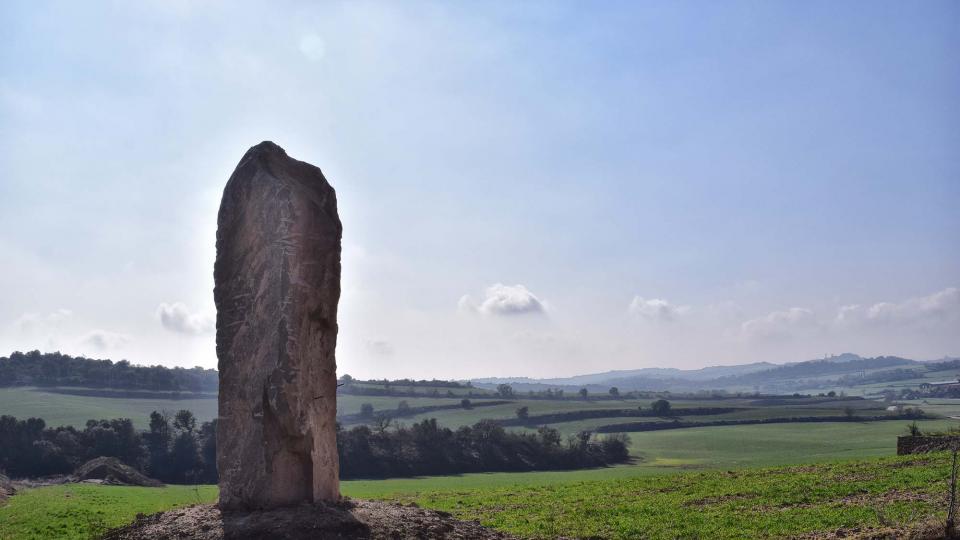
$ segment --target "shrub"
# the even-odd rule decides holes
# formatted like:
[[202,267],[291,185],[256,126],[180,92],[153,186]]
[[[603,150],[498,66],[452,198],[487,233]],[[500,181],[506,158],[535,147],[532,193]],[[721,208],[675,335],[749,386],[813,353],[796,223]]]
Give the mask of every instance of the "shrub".
[[374,408],[372,404],[368,403],[361,404],[361,411],[360,413],[362,417],[367,418],[372,417],[374,412]]
[[670,402],[664,399],[659,399],[651,403],[651,408],[654,414],[662,416],[666,416],[670,415],[671,411],[671,406]]
[[522,420],[526,420],[529,416],[529,410],[527,406],[523,406],[518,408],[517,408],[515,412],[517,417]]

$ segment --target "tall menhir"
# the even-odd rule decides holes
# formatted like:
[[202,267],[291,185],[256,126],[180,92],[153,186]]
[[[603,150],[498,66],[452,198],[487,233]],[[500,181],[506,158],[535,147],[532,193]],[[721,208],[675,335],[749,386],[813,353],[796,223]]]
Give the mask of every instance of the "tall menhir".
[[318,501],[333,501],[339,499],[338,462],[336,439],[336,365],[337,309],[340,292],[341,223],[338,216],[335,192],[317,167],[291,158],[273,142],[263,142],[246,152],[226,185],[219,211],[214,274],[217,315],[216,345],[220,377],[217,453],[221,509],[228,510],[262,509]]

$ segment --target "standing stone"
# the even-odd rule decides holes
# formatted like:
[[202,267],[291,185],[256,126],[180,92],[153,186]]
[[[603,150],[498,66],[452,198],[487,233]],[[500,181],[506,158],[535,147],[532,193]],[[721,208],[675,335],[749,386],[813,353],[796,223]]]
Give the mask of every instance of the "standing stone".
[[341,223],[338,216],[335,192],[318,167],[290,158],[280,146],[265,141],[247,151],[227,183],[219,211],[214,274],[217,315],[216,347],[219,363],[219,417],[217,429],[217,461],[221,509],[260,509],[317,501],[339,500],[338,460],[336,440],[336,365],[337,309],[340,292]]

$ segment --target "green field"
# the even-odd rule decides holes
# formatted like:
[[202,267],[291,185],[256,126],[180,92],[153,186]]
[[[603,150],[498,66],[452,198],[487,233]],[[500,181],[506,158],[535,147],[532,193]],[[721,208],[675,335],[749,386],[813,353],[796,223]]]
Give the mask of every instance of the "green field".
[[175,411],[181,409],[190,409],[201,422],[215,418],[217,413],[217,399],[187,399],[181,400],[112,398],[70,395],[39,391],[24,387],[0,388],[0,415],[9,415],[22,419],[33,417],[43,418],[50,427],[69,425],[81,427],[90,419],[130,418],[139,429],[148,428],[150,412],[155,411]]
[[447,511],[463,519],[476,519],[485,525],[526,537],[551,538],[559,536],[578,538],[756,538],[783,537],[841,529],[886,527],[944,518],[948,463],[946,455],[899,458],[810,466],[621,479],[614,481],[589,481],[573,484],[436,492],[397,498],[404,502],[414,502],[425,507]]
[[93,484],[67,484],[20,491],[4,505],[0,505],[0,539],[84,539],[96,537],[107,530],[133,521],[138,513],[148,514],[180,506],[215,501],[217,491],[216,486],[169,486],[162,488],[152,488],[117,486],[104,486]]
[[[345,493],[361,498],[378,498],[414,495],[438,491],[569,484],[589,480],[611,480],[668,475],[690,471],[725,470],[799,464],[808,464],[868,457],[893,457],[896,452],[896,437],[906,433],[906,422],[891,421],[863,423],[806,423],[710,427],[636,433],[630,433],[633,463],[598,469],[513,473],[482,473],[458,475],[378,480],[351,480],[343,483]],[[955,420],[918,421],[920,428],[927,431],[942,430],[959,424]]]
[[[0,389],[0,414],[11,415],[19,418],[40,417],[50,426],[70,425],[81,427],[90,419],[131,418],[137,427],[146,428],[151,411],[172,411],[188,409],[194,412],[200,422],[216,417],[217,403],[216,399],[145,399],[80,396],[48,392],[41,389],[18,387]],[[473,424],[484,419],[514,419],[518,407],[527,407],[531,416],[580,410],[649,408],[651,399],[596,400],[568,399],[547,400],[518,397],[510,403],[464,409],[460,407],[460,398],[451,398],[341,395],[337,397],[339,415],[352,415],[353,419],[345,422],[345,428],[354,425],[363,404],[370,403],[376,411],[396,411],[402,400],[412,408],[431,406],[450,406],[454,408],[398,418],[396,422],[409,424],[435,417],[441,425],[452,428]],[[790,400],[786,403],[770,404],[750,398],[730,398],[722,400],[696,399],[671,399],[676,414],[673,418],[697,421],[740,420],[805,416],[843,416],[845,407],[852,407],[860,414],[872,416],[885,414],[885,404],[874,400],[846,401]],[[653,417],[633,418],[609,417],[551,424],[567,436],[581,430],[593,430],[600,426],[640,421],[651,422],[664,419]],[[952,415],[960,412],[960,400],[937,400],[938,404],[911,403],[910,405],[923,407],[930,412]],[[693,407],[734,407],[740,410],[724,414],[684,417],[681,409]],[[488,400],[474,397],[473,402],[478,406]]]
[[[449,476],[344,481],[341,491],[351,497],[414,502],[528,537],[550,537],[561,534],[576,537],[729,537],[792,534],[848,527],[868,527],[936,514],[934,493],[942,493],[943,458],[930,467],[917,460],[894,458],[896,436],[906,432],[907,421],[800,423],[705,427],[629,433],[632,462],[613,467],[570,471],[466,474]],[[154,488],[73,485],[24,490],[0,508],[0,538],[86,537],[132,520],[134,515],[215,498],[215,486]],[[74,396],[17,388],[0,390],[0,414],[44,417],[49,425],[81,425],[89,418],[131,417],[141,427],[152,410],[191,409],[203,420],[214,417],[217,400],[132,399]],[[885,404],[876,401],[760,400],[742,398],[718,400],[671,400],[678,417],[698,421],[810,416],[841,416],[846,406],[865,416],[884,414]],[[469,409],[456,408],[399,419],[404,424],[435,416],[443,425],[455,428],[487,418],[512,419],[518,406],[528,406],[530,415],[596,409],[648,409],[651,400],[537,400],[518,398],[514,403]],[[342,414],[356,414],[365,402],[378,410],[395,410],[402,399],[412,407],[459,404],[458,398],[346,396],[337,401]],[[618,423],[674,419],[609,417],[553,423],[564,435]],[[909,404],[948,416],[960,413],[960,400],[937,400]],[[740,409],[725,414],[683,417],[682,409],[692,407],[736,407]],[[947,418],[917,422],[924,431],[944,430],[960,423]],[[823,465],[834,461],[868,458],[867,464]],[[794,468],[770,470],[760,468],[783,466]]]
[[[533,481],[518,484],[464,483],[431,486],[427,491],[382,492],[376,497],[446,511],[464,519],[475,519],[488,526],[531,538],[573,537],[578,538],[759,538],[791,536],[836,529],[901,527],[916,521],[943,520],[949,457],[944,454],[873,459],[791,467],[596,479],[582,474],[572,482],[539,482],[552,472],[522,475]],[[187,504],[212,501],[216,495],[215,486],[150,488],[84,485],[75,484],[24,490],[0,507],[0,538],[91,538],[107,528],[131,521],[138,512],[148,513]],[[343,494],[356,497],[373,497],[354,482],[345,482]]]

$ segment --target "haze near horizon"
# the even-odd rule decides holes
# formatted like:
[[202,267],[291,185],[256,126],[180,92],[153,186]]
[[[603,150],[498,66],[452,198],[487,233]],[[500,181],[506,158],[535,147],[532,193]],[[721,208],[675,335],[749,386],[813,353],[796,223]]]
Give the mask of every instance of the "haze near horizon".
[[214,367],[212,276],[216,214],[224,184],[247,147],[272,139],[294,157],[318,165],[337,191],[344,229],[343,292],[340,305],[339,372],[362,378],[558,377],[609,370],[798,361],[844,352],[926,359],[960,355],[960,159],[959,5],[944,1],[905,5],[893,2],[583,4],[560,2],[473,6],[435,3],[284,3],[285,9],[254,3],[149,2],[130,5],[14,2],[0,4],[4,30],[0,44],[0,353],[36,349],[151,364]]

